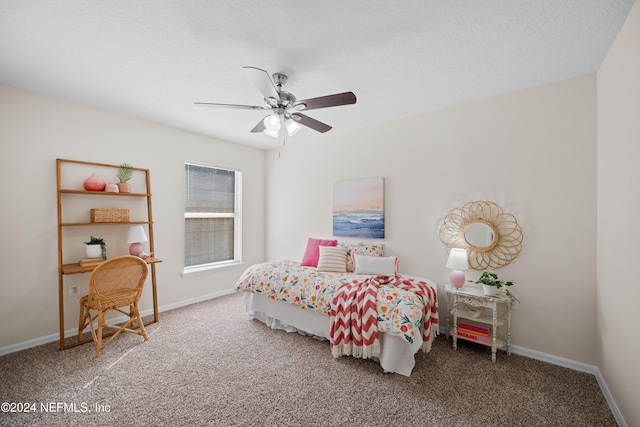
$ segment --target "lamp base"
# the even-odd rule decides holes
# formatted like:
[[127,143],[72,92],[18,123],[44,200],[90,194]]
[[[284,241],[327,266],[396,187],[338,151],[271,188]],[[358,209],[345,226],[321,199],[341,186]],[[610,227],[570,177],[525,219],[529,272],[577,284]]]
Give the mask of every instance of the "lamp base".
[[143,247],[142,243],[138,242],[135,242],[130,245],[129,251],[130,255],[139,256],[140,253],[143,252]]
[[450,274],[450,281],[452,286],[456,288],[460,288],[464,286],[465,280],[466,280],[465,275],[462,271],[458,270],[452,270]]

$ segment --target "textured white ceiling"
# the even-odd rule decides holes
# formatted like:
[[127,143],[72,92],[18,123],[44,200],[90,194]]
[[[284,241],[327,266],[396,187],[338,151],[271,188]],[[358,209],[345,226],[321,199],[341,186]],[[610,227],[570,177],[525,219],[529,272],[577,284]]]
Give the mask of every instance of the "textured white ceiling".
[[[634,0],[446,0],[400,1],[360,0],[345,1],[241,0],[0,0],[0,79],[2,83],[88,104],[230,141],[267,149],[278,145],[277,139],[249,132],[266,113],[258,111],[193,107],[193,101],[262,105],[262,96],[244,74],[241,66],[248,65],[286,74],[290,77],[284,89],[301,99],[348,91],[355,92],[358,104],[310,111],[305,114],[333,126],[330,135],[473,100],[596,72],[631,8]],[[287,143],[298,143],[325,136],[306,127]]]

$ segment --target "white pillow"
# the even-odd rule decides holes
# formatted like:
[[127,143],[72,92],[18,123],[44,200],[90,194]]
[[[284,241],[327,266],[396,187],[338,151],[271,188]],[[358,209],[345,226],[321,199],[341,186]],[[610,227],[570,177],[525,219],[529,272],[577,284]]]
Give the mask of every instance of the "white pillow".
[[374,244],[359,243],[355,244],[344,243],[340,242],[339,245],[347,247],[348,251],[347,260],[347,272],[354,272],[355,270],[353,255],[357,253],[362,255],[373,256],[377,256],[382,257],[384,254],[384,246],[382,243]]
[[346,273],[347,248],[342,246],[320,246],[319,251],[320,253],[318,262],[317,271]]
[[355,274],[382,275],[392,275],[397,273],[399,260],[396,256],[382,257],[368,256],[355,253],[353,256],[355,263]]

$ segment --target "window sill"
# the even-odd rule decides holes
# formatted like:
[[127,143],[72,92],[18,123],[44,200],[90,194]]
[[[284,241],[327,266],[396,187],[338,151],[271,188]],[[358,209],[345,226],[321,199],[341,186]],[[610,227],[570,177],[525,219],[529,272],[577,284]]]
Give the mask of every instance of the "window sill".
[[204,274],[224,270],[235,268],[243,265],[243,261],[232,261],[230,262],[220,263],[212,265],[208,265],[199,267],[185,268],[182,273],[182,277],[185,278]]

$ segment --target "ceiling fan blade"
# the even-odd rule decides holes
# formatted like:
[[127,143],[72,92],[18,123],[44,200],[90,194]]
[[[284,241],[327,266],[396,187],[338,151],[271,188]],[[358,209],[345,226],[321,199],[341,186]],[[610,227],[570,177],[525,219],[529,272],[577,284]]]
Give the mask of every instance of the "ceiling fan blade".
[[319,132],[324,133],[332,129],[332,127],[324,123],[312,118],[302,114],[298,113],[291,114],[291,118],[302,125],[306,126]]
[[266,126],[264,124],[264,120],[267,116],[265,118],[261,119],[259,123],[249,132],[254,133],[258,133],[263,132],[266,128]]
[[245,109],[256,110],[262,110],[269,109],[268,107],[260,106],[243,105],[233,104],[210,103],[202,102],[195,102],[194,105],[199,106],[207,107],[224,108]]
[[246,74],[252,81],[263,95],[265,99],[273,98],[280,102],[280,97],[272,80],[268,72],[259,68],[248,66],[244,66],[243,68]]
[[297,100],[294,105],[294,108],[298,110],[308,110],[322,108],[345,105],[354,104],[356,103],[356,95],[352,92],[346,92],[342,93],[302,100]]

